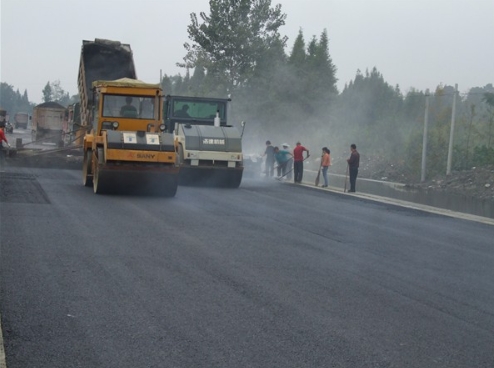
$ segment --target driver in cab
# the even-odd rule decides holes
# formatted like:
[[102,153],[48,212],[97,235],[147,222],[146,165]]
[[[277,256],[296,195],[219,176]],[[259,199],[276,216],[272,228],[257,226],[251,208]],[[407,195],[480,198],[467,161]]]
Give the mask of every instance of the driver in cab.
[[189,106],[190,105],[184,104],[181,109],[174,112],[176,117],[188,118],[191,116],[188,114]]
[[120,116],[125,117],[137,117],[137,109],[132,104],[133,98],[129,96],[130,97],[126,97],[126,105],[122,106],[120,110]]

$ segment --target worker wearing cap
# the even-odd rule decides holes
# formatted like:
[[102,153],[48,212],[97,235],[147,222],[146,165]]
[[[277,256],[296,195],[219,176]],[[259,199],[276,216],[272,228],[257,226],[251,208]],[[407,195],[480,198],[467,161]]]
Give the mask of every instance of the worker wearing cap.
[[297,142],[293,152],[294,166],[294,182],[297,183],[302,183],[303,175],[303,160],[304,162],[303,152],[306,151],[307,153],[306,158],[310,157],[309,150],[302,146],[300,142]]
[[290,160],[292,155],[289,151],[285,149],[281,150],[277,147],[275,147],[275,158],[278,165],[277,166],[277,174],[279,178],[284,178],[287,174],[287,168],[288,163]]
[[279,150],[278,155],[277,157],[282,159],[283,163],[282,164],[278,166],[279,172],[279,177],[281,173],[281,178],[285,178],[290,181],[292,177],[293,157],[292,153],[288,150],[290,146],[286,143],[281,144],[282,148],[282,149]]

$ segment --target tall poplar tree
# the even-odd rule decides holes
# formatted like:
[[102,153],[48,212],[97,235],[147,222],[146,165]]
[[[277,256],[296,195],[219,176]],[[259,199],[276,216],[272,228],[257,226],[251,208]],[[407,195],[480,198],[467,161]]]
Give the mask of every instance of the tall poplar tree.
[[43,99],[42,97],[43,102],[48,102],[52,101],[52,95],[53,93],[52,88],[49,81],[47,83],[43,89],[42,91]]
[[281,4],[271,8],[271,0],[210,0],[210,14],[201,11],[199,19],[195,12],[191,14],[191,22],[187,30],[192,44],[186,43],[184,46],[187,52],[183,63],[177,63],[180,66],[192,69],[200,64],[206,69],[207,73],[225,81],[226,90],[231,91],[243,85],[253,76],[256,65],[263,55],[266,49],[276,42],[287,42],[279,35],[278,28],[285,24],[286,15],[281,12]]
[[296,70],[303,71],[306,66],[306,60],[307,56],[305,48],[305,42],[302,30],[300,29],[296,39],[293,45],[288,61],[289,65],[293,66]]

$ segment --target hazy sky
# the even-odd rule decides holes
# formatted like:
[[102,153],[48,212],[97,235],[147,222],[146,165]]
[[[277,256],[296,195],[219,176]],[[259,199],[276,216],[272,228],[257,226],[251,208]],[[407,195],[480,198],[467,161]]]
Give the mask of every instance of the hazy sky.
[[[289,37],[287,52],[291,50],[294,41],[301,28],[307,44],[314,34],[318,37],[326,27],[330,39],[329,52],[336,67],[339,90],[355,76],[358,69],[364,72],[375,67],[383,74],[385,81],[394,86],[398,84],[404,93],[413,87],[420,90],[433,89],[440,84],[453,85],[458,82],[460,91],[494,82],[494,0],[273,0],[272,4],[281,4],[283,12],[287,14],[286,25],[280,28],[280,33]],[[1,0],[1,81],[6,82],[23,93],[26,88],[31,102],[40,103],[43,89],[47,82],[60,81],[61,87],[72,95],[77,93],[77,76],[82,40],[105,38],[130,44],[133,49],[138,78],[147,82],[158,82],[160,73],[171,75],[179,73],[185,74],[185,70],[174,66],[186,54],[182,44],[188,41],[187,27],[190,23],[190,13],[209,12],[209,0]]]

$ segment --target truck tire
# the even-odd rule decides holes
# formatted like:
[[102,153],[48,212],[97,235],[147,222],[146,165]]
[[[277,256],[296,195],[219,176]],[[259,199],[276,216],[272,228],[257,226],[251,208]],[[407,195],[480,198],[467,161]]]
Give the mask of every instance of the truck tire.
[[239,187],[241,183],[243,174],[243,171],[233,171],[229,173],[228,178],[226,183],[227,187],[235,189]]

